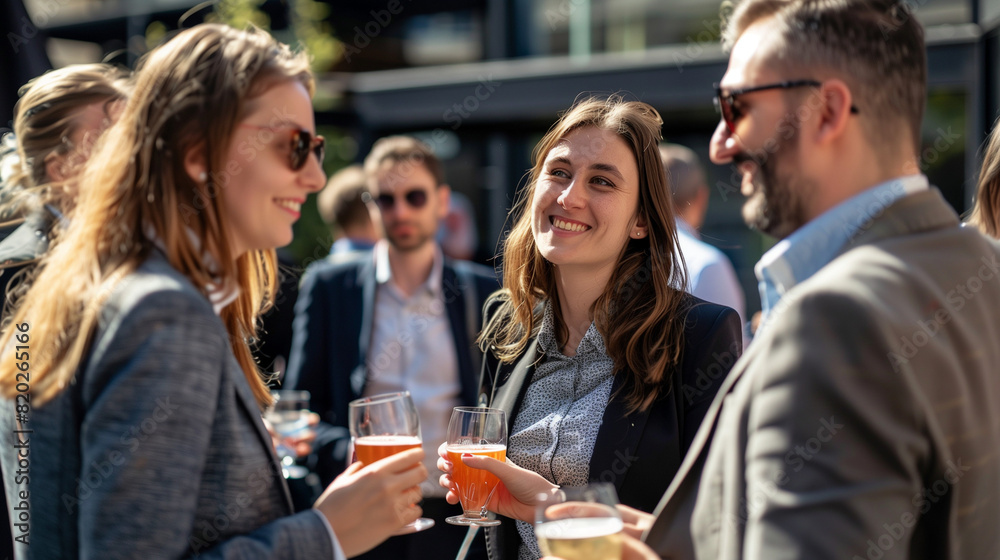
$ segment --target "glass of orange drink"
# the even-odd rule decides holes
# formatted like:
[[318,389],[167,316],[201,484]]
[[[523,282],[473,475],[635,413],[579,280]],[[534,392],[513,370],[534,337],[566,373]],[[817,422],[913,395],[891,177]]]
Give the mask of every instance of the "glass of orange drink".
[[[422,443],[418,414],[409,392],[403,392],[380,394],[355,400],[349,403],[349,428],[357,460],[366,465],[407,450],[420,447]],[[421,518],[403,527],[395,533],[399,535],[421,531],[434,526],[434,520],[427,518]]]
[[500,481],[496,476],[484,470],[470,468],[461,461],[462,454],[470,454],[490,457],[502,461],[506,460],[507,430],[506,416],[504,410],[480,407],[455,407],[449,422],[447,452],[449,460],[453,466],[451,477],[457,488],[464,515],[448,517],[445,521],[451,524],[484,526],[499,525],[499,521],[490,517],[485,507]]

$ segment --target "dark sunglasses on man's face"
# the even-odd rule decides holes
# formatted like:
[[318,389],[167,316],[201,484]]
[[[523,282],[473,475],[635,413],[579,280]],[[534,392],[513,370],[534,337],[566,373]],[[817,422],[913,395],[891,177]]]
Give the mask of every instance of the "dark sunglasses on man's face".
[[[308,131],[301,129],[291,128],[290,151],[289,164],[292,170],[297,171],[304,167],[308,158],[310,152],[315,154],[321,166],[325,155],[325,139],[318,135],[314,136]],[[241,126],[263,130],[270,130],[275,131],[280,130],[285,127],[272,127],[241,123]]]
[[[718,83],[714,84],[716,96],[713,100],[716,109],[721,115],[730,133],[735,133],[736,123],[743,115],[736,103],[738,97],[747,94],[755,92],[778,89],[789,89],[803,87],[819,87],[823,83],[813,80],[795,80],[752,87],[732,89],[725,93]],[[859,114],[858,108],[852,105],[850,109],[852,114]]]
[[[419,189],[415,189],[407,192],[402,196],[408,206],[415,209],[421,208],[428,202],[428,194],[425,190]],[[374,198],[379,208],[383,210],[390,210],[394,208],[396,201],[394,195],[388,194],[381,194]]]

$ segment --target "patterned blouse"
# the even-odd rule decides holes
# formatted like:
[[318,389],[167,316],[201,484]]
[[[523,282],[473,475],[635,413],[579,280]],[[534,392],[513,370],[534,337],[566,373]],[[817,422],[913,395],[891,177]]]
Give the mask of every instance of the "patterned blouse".
[[[546,302],[543,319],[538,335],[538,346],[543,358],[533,374],[522,405],[514,421],[508,444],[508,456],[515,464],[539,473],[552,483],[562,486],[582,486],[588,483],[590,461],[611,391],[614,366],[612,359],[607,356],[603,339],[592,322],[580,343],[575,356],[567,357],[561,351],[555,335],[555,322],[551,302]],[[537,560],[541,555],[531,524],[517,520],[517,528],[523,542],[519,551],[519,560]]]

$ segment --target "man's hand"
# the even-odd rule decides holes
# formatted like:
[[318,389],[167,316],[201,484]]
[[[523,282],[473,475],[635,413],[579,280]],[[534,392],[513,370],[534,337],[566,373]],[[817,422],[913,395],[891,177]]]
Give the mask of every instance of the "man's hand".
[[423,449],[412,449],[375,462],[367,466],[355,463],[333,481],[314,505],[329,521],[346,556],[353,557],[371,549],[386,539],[402,526],[419,518],[423,510],[415,504],[422,498],[419,485],[427,476],[427,471],[421,462],[424,456]]
[[655,519],[654,515],[620,504],[616,506],[622,518],[624,525],[624,533],[637,539],[641,539],[643,533],[652,526]]
[[[519,467],[511,462],[503,462],[487,457],[465,454],[462,458],[463,463],[468,467],[485,470],[495,475],[500,479],[500,483],[487,504],[486,509],[508,517],[533,523],[535,518],[535,507],[537,494],[550,493],[559,488],[535,472]],[[444,473],[439,480],[440,485],[448,489],[446,500],[451,504],[459,503],[459,493],[451,477],[453,466],[447,455],[447,442],[438,448],[439,457],[437,466]]]

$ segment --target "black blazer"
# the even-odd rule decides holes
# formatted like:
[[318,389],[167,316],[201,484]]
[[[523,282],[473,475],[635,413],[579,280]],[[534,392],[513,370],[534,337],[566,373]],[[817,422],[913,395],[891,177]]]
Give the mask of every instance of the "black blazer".
[[[610,400],[604,414],[590,462],[590,481],[614,483],[621,503],[651,513],[673,478],[699,426],[723,380],[742,352],[742,331],[738,315],[733,309],[685,295],[686,318],[680,367],[666,376],[670,385],[648,411],[628,414],[624,396],[630,390],[624,375],[614,377]],[[479,403],[506,410],[508,423],[511,427],[519,411],[538,360],[537,340],[533,339],[522,355],[513,363],[502,365],[492,352],[488,352],[483,364]],[[486,529],[487,548],[491,559],[517,558],[520,538],[513,521],[502,517],[502,525]],[[492,316],[500,306],[495,298],[486,304],[486,316]]]
[[[370,250],[345,257],[341,255],[312,265],[304,274],[295,308],[292,344],[284,387],[311,391],[311,409],[321,415],[311,466],[325,485],[345,469],[350,438],[347,419],[349,402],[362,396],[367,380],[367,355],[372,332],[376,286],[374,257]],[[476,402],[481,356],[475,346],[483,303],[498,287],[496,272],[484,266],[445,258],[442,277],[443,294],[457,355],[462,404],[472,405]]]
[[11,224],[0,230],[0,312],[6,309],[8,295],[19,285],[22,271],[27,273],[47,251],[51,232],[58,219],[48,207],[43,207],[28,215],[22,222]]

